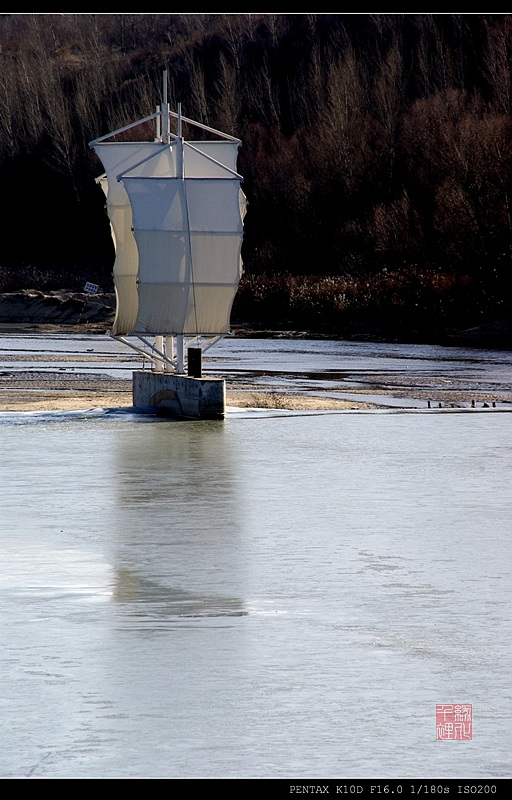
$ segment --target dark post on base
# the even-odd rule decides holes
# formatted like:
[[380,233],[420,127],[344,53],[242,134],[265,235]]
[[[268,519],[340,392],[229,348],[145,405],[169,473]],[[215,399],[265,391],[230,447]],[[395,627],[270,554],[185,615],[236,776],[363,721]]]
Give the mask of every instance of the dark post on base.
[[188,357],[188,376],[195,378],[202,378],[202,349],[190,347],[187,351]]

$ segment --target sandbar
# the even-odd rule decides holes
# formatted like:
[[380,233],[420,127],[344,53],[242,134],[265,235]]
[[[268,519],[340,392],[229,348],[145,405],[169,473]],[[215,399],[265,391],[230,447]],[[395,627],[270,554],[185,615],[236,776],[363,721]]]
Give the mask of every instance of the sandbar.
[[[11,389],[1,388],[0,393],[0,412],[84,411],[102,408],[109,409],[132,408],[132,398],[131,389],[114,391],[90,390],[77,391],[61,390],[52,391],[32,389],[28,392],[21,389]],[[246,408],[261,408],[289,410],[341,410],[376,407],[368,403],[272,392],[253,392],[228,390],[226,394],[226,406]]]

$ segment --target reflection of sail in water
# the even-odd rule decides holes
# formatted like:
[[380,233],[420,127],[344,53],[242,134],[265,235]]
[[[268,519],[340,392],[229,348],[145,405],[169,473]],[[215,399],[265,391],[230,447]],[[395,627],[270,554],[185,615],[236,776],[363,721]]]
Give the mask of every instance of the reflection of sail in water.
[[[157,369],[182,372],[185,347],[183,337],[193,337],[190,342],[205,348],[229,331],[231,309],[242,272],[241,249],[246,200],[240,186],[241,176],[235,171],[240,140],[183,117],[168,110],[164,78],[164,103],[156,113],[90,143],[104,165],[105,173],[98,181],[104,190],[115,248],[114,279],[117,303],[112,335],[120,338],[131,335],[139,338],[140,346],[124,340],[153,359]],[[156,140],[144,142],[119,141],[117,137],[126,131],[152,119],[158,120]],[[183,123],[202,129],[209,137],[205,140],[185,140],[182,134]],[[172,119],[177,121],[177,133],[171,131]],[[146,337],[155,337],[154,345]]]
[[112,484],[112,500],[115,507],[111,528],[115,543],[113,597],[120,605],[122,619],[158,625],[182,616],[199,617],[240,616],[246,614],[246,564],[241,557],[244,549],[243,518],[236,479],[240,469],[236,437],[229,435],[224,425],[217,422],[206,422],[196,426],[165,422],[130,426],[130,435],[116,437],[114,446],[109,451],[111,472],[115,478]]

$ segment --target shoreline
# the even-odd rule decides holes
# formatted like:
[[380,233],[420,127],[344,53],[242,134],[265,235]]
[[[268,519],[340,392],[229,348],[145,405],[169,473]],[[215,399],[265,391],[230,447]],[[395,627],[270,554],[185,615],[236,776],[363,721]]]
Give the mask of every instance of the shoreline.
[[[432,395],[412,386],[401,386],[399,390],[375,390],[372,397],[373,401],[337,398],[277,391],[271,387],[257,390],[237,388],[226,383],[226,407],[250,409],[271,409],[293,411],[319,411],[396,410],[429,408],[460,409],[477,408],[512,411],[512,396],[507,392],[487,392],[449,391],[444,394],[442,402],[429,400]],[[62,385],[41,387],[15,386],[0,378],[0,413],[33,413],[105,410],[133,410],[131,381],[105,381],[100,385],[84,376],[75,376],[72,389]],[[395,403],[379,402],[379,397],[393,396]]]
[[[512,325],[502,319],[492,323],[462,330],[452,329],[433,332],[429,330],[399,330],[369,325],[356,326],[339,331],[304,330],[275,327],[261,327],[245,324],[232,324],[229,336],[244,339],[292,339],[327,340],[352,342],[427,345],[512,352]],[[14,322],[2,320],[0,324],[0,335],[35,334],[55,334],[110,335],[110,322],[99,321],[93,322],[72,322],[64,324],[44,322]]]
[[[50,391],[43,389],[18,389],[0,388],[0,413],[63,411],[89,411],[95,409],[133,409],[131,387],[126,390],[105,390],[85,388],[80,390],[58,390]],[[378,405],[365,402],[358,402],[272,392],[259,392],[228,389],[226,393],[226,405],[239,408],[262,408],[288,410],[351,410],[377,408]]]
[[[432,328],[427,324],[404,323],[391,320],[368,319],[366,315],[342,319],[336,328],[318,322],[310,328],[289,328],[284,320],[275,319],[269,324],[263,325],[257,320],[243,320],[234,316],[231,323],[232,335],[242,338],[255,338],[322,339],[403,344],[426,344],[496,350],[512,350],[512,320],[505,318],[493,319],[466,327],[453,327],[448,321]],[[0,333],[109,333],[115,312],[115,293],[101,290],[94,294],[73,290],[56,290],[21,289],[0,293]]]
[[[512,394],[506,387],[500,391],[481,391],[464,386],[440,388],[436,376],[425,376],[419,381],[411,375],[407,381],[384,379],[379,375],[376,383],[366,385],[364,381],[360,388],[349,387],[351,398],[326,396],[276,390],[274,385],[261,385],[255,390],[251,385],[243,386],[226,381],[226,403],[228,407],[290,410],[295,411],[330,411],[392,408],[426,408],[432,406],[459,408],[479,406],[486,407],[496,402],[500,406],[512,404]],[[65,369],[70,356],[57,353],[43,357],[27,353],[9,355],[6,351],[3,370],[0,374],[0,413],[63,411],[89,411],[95,409],[133,409],[131,378],[116,379],[99,374],[88,374],[79,368],[71,373]],[[68,334],[87,336],[108,335],[108,326],[105,321],[74,324],[50,324],[46,322],[0,322],[0,336],[53,335],[64,336]],[[231,336],[235,338],[254,338],[307,339],[333,338],[303,331],[259,331],[245,327],[242,331],[234,324]],[[55,362],[54,371],[37,371],[36,365],[40,360]],[[94,363],[97,357],[88,352],[72,360]],[[373,339],[358,337],[359,341],[381,341],[377,336]],[[8,364],[13,361],[18,362],[18,367],[11,371]],[[19,368],[19,361],[27,363],[27,369]],[[429,377],[432,377],[432,388],[428,388]]]

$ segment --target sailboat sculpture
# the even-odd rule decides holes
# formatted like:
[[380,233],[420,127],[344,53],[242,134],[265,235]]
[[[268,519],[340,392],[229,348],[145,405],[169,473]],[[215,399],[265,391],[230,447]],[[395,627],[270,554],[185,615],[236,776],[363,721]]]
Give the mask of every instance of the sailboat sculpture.
[[[182,116],[180,104],[177,113],[171,112],[167,100],[167,77],[164,71],[163,103],[155,113],[90,142],[106,172],[96,180],[104,190],[115,250],[113,273],[116,296],[116,311],[111,335],[139,352],[152,363],[152,371],[133,374],[134,405],[157,407],[185,417],[223,417],[226,386],[217,386],[219,379],[202,380],[201,354],[230,330],[230,314],[243,269],[241,255],[246,199],[241,187],[242,177],[236,170],[239,139]],[[156,120],[155,140],[140,142],[111,140],[128,130],[151,120]],[[208,138],[185,141],[182,132],[184,124],[208,133]]]

